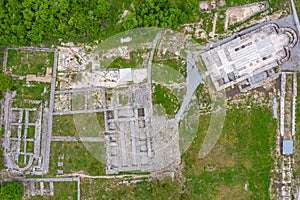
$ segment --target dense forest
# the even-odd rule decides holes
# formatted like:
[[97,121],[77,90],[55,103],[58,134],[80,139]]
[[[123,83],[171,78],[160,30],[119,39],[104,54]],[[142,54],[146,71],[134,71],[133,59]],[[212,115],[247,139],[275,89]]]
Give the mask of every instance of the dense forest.
[[[188,22],[196,22],[201,18],[205,18],[207,14],[199,12],[199,0],[0,0],[0,49],[9,45],[21,46],[19,45],[47,45],[56,44],[61,41],[86,42],[97,40],[102,40],[119,32],[139,27],[160,27],[177,29],[179,25]],[[226,0],[228,6],[232,6],[259,1],[260,0]],[[287,0],[268,0],[273,10],[280,7]],[[121,17],[125,10],[129,10],[127,16]]]
[[[167,27],[176,28],[179,24],[190,20],[194,11],[198,12],[198,1],[194,0],[185,0],[181,1],[167,0],[66,0],[0,0],[0,47],[4,47],[8,45],[38,45],[42,43],[47,45],[63,41],[85,42],[102,39],[122,31],[138,27]],[[125,9],[132,10],[119,24],[120,17]]]
[[21,45],[38,44],[44,41],[54,41],[60,38],[62,39],[83,37],[94,37],[101,34],[101,32],[105,30],[104,22],[109,18],[110,12],[110,3],[106,0],[89,1],[79,0],[80,1],[72,0],[26,0],[22,1],[18,0],[0,0],[0,40],[2,45]]

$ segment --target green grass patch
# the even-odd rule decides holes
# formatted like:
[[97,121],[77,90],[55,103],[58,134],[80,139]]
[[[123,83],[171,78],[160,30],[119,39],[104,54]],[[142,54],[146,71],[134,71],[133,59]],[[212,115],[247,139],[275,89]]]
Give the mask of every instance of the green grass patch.
[[73,93],[72,96],[72,110],[84,110],[85,108],[85,94],[83,93]]
[[44,76],[46,72],[46,68],[49,67],[53,67],[54,57],[54,53],[52,52],[48,53],[48,52],[37,51],[15,50],[10,50],[12,49],[8,50],[7,65],[8,69],[10,66],[12,69],[12,73],[17,75],[24,76],[28,74],[34,74],[40,76]]
[[53,116],[52,134],[52,135],[57,136],[76,136],[77,134],[76,127],[74,121],[73,115],[55,115],[57,116]]
[[211,105],[212,101],[211,102],[211,97],[209,91],[205,86],[204,84],[200,84],[197,88],[195,92],[195,94],[197,98],[198,102],[206,106],[207,106]]
[[166,66],[170,67],[175,70],[182,74],[186,79],[187,75],[187,67],[186,60],[182,58],[171,58],[173,59],[159,60],[154,60],[154,63],[157,63],[162,64]]
[[0,131],[0,138],[3,138],[5,133],[4,125],[1,125],[0,128],[1,128]]
[[145,175],[150,174],[150,172],[146,172],[139,170],[135,170],[131,171],[123,171],[118,173],[118,175],[128,175],[130,178],[130,174],[135,175],[133,174]]
[[[57,175],[57,170],[60,169],[64,170],[65,175],[66,174],[78,172],[82,172],[86,174],[93,175],[101,175],[105,174],[105,165],[95,158],[90,153],[83,144],[82,142],[51,142],[51,146],[50,165],[49,176]],[[58,162],[63,162],[63,167],[58,167]],[[99,146],[105,144],[92,143]]]
[[123,106],[128,106],[130,101],[129,96],[125,94],[120,94],[119,97],[119,104]]
[[[33,200],[49,200],[64,199],[73,200],[77,200],[77,182],[54,182],[54,196],[30,196],[30,199]],[[48,182],[44,182],[44,189],[48,191],[50,191],[50,186]],[[40,187],[38,183],[38,188]]]
[[[284,10],[288,10],[290,6],[290,1],[282,0],[269,0],[270,7],[274,10],[273,11],[281,10],[286,9]],[[296,8],[297,10],[297,7]]]
[[97,113],[84,114],[68,115],[57,115],[53,117],[53,120],[52,135],[57,136],[73,136],[80,137],[78,136],[91,137],[98,137],[100,133],[104,133],[105,128],[104,117],[104,113]]
[[[267,108],[258,107],[254,107],[249,111],[239,108],[228,110],[223,132],[213,150],[204,158],[200,159],[198,154],[206,133],[210,121],[208,116],[202,116],[200,119],[200,127],[198,135],[187,152],[182,157],[185,164],[186,187],[190,194],[195,199],[215,199],[219,197],[223,199],[269,199],[268,191],[270,183],[270,172],[273,165],[273,160],[270,154],[271,148],[275,148],[276,126],[276,122],[272,117],[271,111]],[[248,187],[247,191],[244,189],[245,183]]]
[[22,135],[20,143],[20,151],[23,152],[24,151],[24,147],[25,143],[23,139],[24,135]]
[[[295,163],[294,172],[294,176],[296,180],[300,180],[300,135],[296,133],[298,133],[300,129],[300,99],[299,95],[297,96],[296,105],[296,131],[294,143],[294,152],[295,150],[293,157],[294,155]],[[297,76],[297,82],[299,85],[300,81],[300,73],[298,73]],[[300,94],[300,88],[298,84],[297,90],[297,94],[299,94]]]
[[0,186],[0,199],[5,200],[21,200],[23,195],[24,189],[22,185],[22,183],[18,182],[2,182]]
[[35,126],[33,126],[29,125],[27,131],[27,138],[34,138],[35,136]]
[[[26,162],[24,165],[24,157],[26,157],[22,154],[20,154],[18,158],[18,166],[21,168],[26,166]],[[21,150],[22,151],[23,151],[22,147]],[[22,141],[21,144],[23,143]]]
[[99,137],[100,133],[103,137],[104,133],[104,127],[105,129],[104,122],[104,114],[102,113],[91,113],[89,114],[77,114],[73,116],[76,126],[78,133],[81,137]]
[[297,12],[299,19],[300,17],[300,0],[296,0],[294,1]]
[[[133,184],[128,185],[124,184],[117,184],[123,180],[119,179],[105,179],[107,180],[99,179],[88,179],[90,180],[84,179],[81,183],[81,194],[83,199],[126,199],[130,200],[141,199],[173,199],[171,200],[185,199],[182,192],[180,185],[176,181],[172,182],[172,181],[169,177],[167,178],[148,182],[147,180]],[[92,189],[93,193],[90,192]]]
[[[12,126],[11,131],[11,137],[16,138],[18,137],[18,133],[17,130],[18,132],[18,127],[16,126]],[[4,128],[3,127],[3,129],[4,129]]]
[[219,13],[216,24],[216,34],[221,34],[225,32],[225,28],[224,30],[225,24],[226,14],[226,10],[220,10]]
[[53,65],[54,57],[54,53],[52,52],[48,53],[46,52],[19,50],[8,50],[7,68],[8,67],[12,67],[13,71],[12,69],[13,74],[22,75],[31,74],[35,74],[41,76],[45,75],[46,69],[48,67],[52,67]]
[[116,68],[120,69],[125,68],[141,68],[143,63],[143,59],[142,56],[146,53],[142,51],[133,51],[129,53],[130,57],[129,59],[126,59],[122,57],[118,57],[113,60],[108,66],[105,65],[105,61],[104,63],[104,67],[105,66],[108,68]]
[[37,115],[36,115],[35,111],[29,111],[29,122],[34,123],[35,123],[37,119]]
[[166,114],[170,117],[174,117],[180,107],[180,105],[177,98],[173,93],[172,90],[159,84],[154,84],[152,89],[153,93],[153,97],[152,95],[153,100],[153,104],[158,104],[162,105],[165,110]]
[[54,182],[54,188],[56,188],[55,193],[55,197],[58,197],[53,199],[55,199],[59,198],[64,199],[72,199],[76,200],[77,198],[77,182]]
[[30,86],[26,86],[26,81],[22,80],[16,80],[15,83],[15,87],[17,94],[14,102],[15,106],[22,107],[25,105],[24,100],[39,100],[44,101],[49,100],[50,96],[50,89],[51,85],[49,83],[31,82],[30,81]]
[[33,154],[34,150],[34,142],[30,141],[28,141],[26,145],[26,152],[32,152]]
[[193,35],[193,40],[200,44],[204,44],[207,43],[207,39],[205,38],[196,38],[198,39],[194,38],[194,37]]
[[100,131],[104,131],[105,129],[105,124],[104,113],[102,112],[97,112],[96,115],[98,121],[101,129],[100,130]]
[[202,16],[203,22],[203,23],[201,27],[202,28],[208,33],[212,31],[213,29],[213,25],[214,13],[202,13],[203,17]]

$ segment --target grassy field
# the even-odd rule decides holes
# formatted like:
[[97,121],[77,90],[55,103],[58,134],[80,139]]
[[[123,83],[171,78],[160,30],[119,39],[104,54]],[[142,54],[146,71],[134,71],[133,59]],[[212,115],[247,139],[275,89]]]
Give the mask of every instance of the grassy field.
[[143,63],[143,60],[142,55],[146,53],[145,52],[139,51],[133,51],[129,53],[130,55],[130,59],[126,59],[121,57],[118,57],[111,62],[107,67],[108,68],[116,68],[120,69],[125,68],[141,68]]
[[[24,76],[28,74],[35,74],[40,76],[44,76],[46,71],[46,67],[52,67],[54,60],[54,53],[41,52],[35,51],[26,51],[8,50],[7,69],[12,68],[12,73],[17,75]],[[21,80],[17,79],[18,80],[14,80],[14,86],[13,90],[16,90],[17,94],[13,103],[13,106],[22,107],[30,107],[30,105],[25,105],[24,100],[40,100],[44,102],[49,99],[50,93],[50,83],[45,83],[32,81],[28,84],[25,79]]]
[[216,24],[216,33],[219,34],[225,33],[224,32],[225,23],[226,15],[226,11],[224,10],[220,10],[218,14],[218,16]]
[[57,136],[77,136],[76,126],[75,126],[74,122],[73,115],[60,115],[62,116],[56,115],[58,116],[53,116],[53,122],[52,131],[52,135]]
[[212,24],[214,17],[214,13],[201,13],[202,18],[201,16],[202,20],[203,18],[203,25],[200,27],[202,28],[208,33],[212,31],[213,29],[213,22]]
[[276,123],[272,118],[272,113],[268,108],[254,107],[249,111],[242,109],[235,109],[227,111],[227,115],[223,131],[217,144],[212,151],[205,158],[200,159],[198,154],[209,124],[209,116],[202,116],[200,120],[200,128],[198,136],[192,144],[188,151],[182,157],[185,164],[185,175],[187,179],[186,186],[191,199],[269,199],[268,191],[270,180],[270,171],[273,164],[273,160],[270,155],[272,147],[275,147]]
[[147,181],[134,184],[128,186],[124,184],[117,184],[122,180],[112,179],[108,180],[98,179],[84,179],[81,183],[81,194],[83,199],[126,199],[130,200],[143,199],[154,199],[161,200],[170,199],[174,200],[179,199],[184,199],[182,195],[182,190],[180,186],[176,181],[172,182],[170,178],[165,178],[164,180],[158,181],[147,182]]
[[[104,114],[102,113],[92,113],[90,114],[77,114],[76,116],[72,115],[58,115],[53,117],[53,131],[52,135],[59,136],[80,136],[78,135],[83,136],[95,137],[99,136],[99,132],[104,133],[105,126],[104,121]],[[98,124],[91,124],[91,122],[94,122]]]
[[289,9],[290,3],[290,1],[282,0],[269,0],[269,3],[271,7],[273,10],[274,11],[284,9]]
[[[83,144],[82,142],[51,142],[51,146],[50,165],[49,176],[57,174],[57,169],[62,169],[65,174],[78,172],[82,172],[86,174],[93,175],[101,175],[105,174],[105,165],[92,156]],[[63,167],[58,167],[58,162],[63,162]],[[95,145],[99,145],[99,143],[92,143]]]
[[30,141],[28,143],[27,141],[26,152],[32,152],[33,154],[34,150],[34,142]]
[[154,63],[157,63],[162,64],[166,66],[170,67],[175,70],[182,74],[186,79],[187,75],[187,67],[185,59],[181,58],[179,59],[174,58],[165,60],[157,61],[159,60],[154,60]]
[[297,88],[297,94],[298,94],[296,106],[296,131],[295,138],[296,136],[295,143],[295,154],[294,152],[295,163],[294,178],[295,176],[296,180],[300,181],[300,137],[298,133],[299,133],[300,127],[300,96],[299,98],[300,90],[300,86],[299,88],[300,80],[300,73],[298,73],[297,76],[298,87]]
[[204,84],[200,84],[195,91],[195,94],[197,98],[198,102],[207,107],[209,107],[211,104],[212,103],[211,96],[210,96],[208,88],[207,87],[206,89]]
[[0,188],[0,199],[3,200],[22,200],[22,197],[24,193],[24,189],[21,182],[9,182],[1,181]]
[[[24,165],[24,157],[26,157],[22,154],[20,154],[18,158],[18,163],[17,163],[20,168],[21,166],[21,168],[26,166],[27,164],[26,162]],[[23,149],[22,146],[22,142],[21,145],[21,149]],[[28,160],[27,161],[28,163]]]
[[43,102],[50,99],[50,89],[51,85],[49,83],[45,83],[31,82],[31,86],[26,86],[26,81],[24,80],[15,80],[15,89],[17,93],[16,98],[15,96],[14,106],[24,106],[24,100],[42,100]]
[[35,126],[28,126],[27,133],[27,138],[34,138],[35,136]]
[[165,113],[170,117],[174,117],[177,112],[179,109],[180,105],[177,98],[172,92],[171,90],[159,84],[153,86],[153,104],[160,104],[165,109]]
[[[30,199],[33,200],[53,200],[59,199],[70,200],[77,200],[77,182],[54,182],[54,196],[30,196]],[[44,189],[49,191],[50,186],[49,185],[46,181],[44,184]],[[35,186],[39,186],[39,183],[38,185]],[[37,189],[40,187],[36,188]]]
[[14,74],[23,76],[29,74],[35,74],[40,76],[44,76],[46,72],[46,68],[48,67],[52,67],[53,66],[54,58],[54,54],[52,51],[51,53],[36,51],[11,50],[8,50],[7,67],[12,67],[12,73]]
[[76,125],[76,127],[78,134],[82,137],[99,137],[99,133],[102,136],[104,136],[104,131],[105,127],[104,120],[104,113],[92,113],[88,114],[77,114],[73,116],[74,121]]

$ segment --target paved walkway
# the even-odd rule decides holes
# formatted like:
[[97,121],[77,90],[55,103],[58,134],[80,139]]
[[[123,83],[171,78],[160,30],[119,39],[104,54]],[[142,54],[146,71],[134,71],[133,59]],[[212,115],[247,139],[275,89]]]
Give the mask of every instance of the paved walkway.
[[47,129],[46,133],[43,133],[42,144],[42,153],[44,160],[43,158],[43,163],[42,168],[44,173],[47,173],[48,171],[49,166],[50,148],[51,139],[52,131],[53,112],[54,102],[54,93],[56,85],[56,75],[57,63],[58,55],[58,51],[56,48],[54,55],[54,64],[52,72],[52,76],[51,85],[49,105],[48,116],[49,116],[48,120]]
[[98,91],[105,92],[105,89],[102,87],[95,87],[91,88],[80,88],[65,90],[58,90],[54,91],[54,94],[58,94],[73,93],[88,92],[94,92]]
[[67,136],[52,136],[51,139],[52,142],[76,142],[80,141],[85,142],[105,142],[105,139],[101,137],[83,137]]
[[292,136],[294,136],[296,131],[295,132],[296,126],[296,112],[297,96],[297,72],[294,72],[293,77],[293,92],[292,109]]
[[286,86],[286,73],[282,73],[281,76],[281,88],[280,105],[280,134],[282,138],[284,135],[284,126],[285,110],[285,102]]
[[[147,68],[147,83],[148,83],[150,88],[151,88],[152,78],[152,63],[156,47],[159,40],[162,34],[161,31],[158,31],[152,43],[150,48],[148,48],[152,50],[151,51],[148,59]],[[149,109],[150,119],[151,120],[152,115],[153,111],[153,107],[152,103],[149,105]],[[149,93],[150,102],[152,102],[152,96],[152,92]]]
[[57,50],[49,48],[33,47],[9,47],[8,50],[10,49],[15,50],[21,50],[36,51],[50,52],[54,52]]
[[175,118],[178,122],[181,118],[186,108],[189,104],[192,98],[193,94],[197,88],[198,86],[202,81],[202,77],[198,71],[196,63],[198,57],[200,56],[198,52],[188,52],[187,57],[187,84],[186,82],[187,91],[183,101],[180,108],[175,117]]
[[81,178],[99,179],[118,179],[129,178],[133,179],[148,178],[150,177],[150,174],[140,175],[131,174],[117,175],[110,175],[96,176],[92,176],[84,174],[78,173],[74,173],[70,174],[66,174],[60,176],[62,177],[67,176],[79,176]]
[[65,115],[80,114],[86,114],[90,113],[103,112],[107,110],[106,108],[101,108],[103,109],[95,109],[79,110],[75,110],[63,111],[53,112],[53,115]]
[[294,0],[291,0],[292,13],[293,13],[295,24],[296,22],[296,26],[298,30],[298,33],[300,33],[300,25],[299,20],[296,9],[295,5]]

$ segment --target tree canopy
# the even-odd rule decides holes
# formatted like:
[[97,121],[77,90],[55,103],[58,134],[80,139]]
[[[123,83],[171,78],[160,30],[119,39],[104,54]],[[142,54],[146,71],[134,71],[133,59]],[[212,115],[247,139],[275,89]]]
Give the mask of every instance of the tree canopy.
[[[192,16],[191,8],[198,10],[198,1],[194,0],[185,0],[181,1],[169,0],[131,0],[127,1],[121,0],[95,0],[91,1],[81,0],[24,0],[20,2],[19,0],[0,0],[0,48],[10,45],[20,46],[23,45],[39,45],[42,43],[52,44],[61,41],[85,42],[104,39],[119,32],[133,28],[142,27],[168,27],[175,28]],[[126,8],[130,11],[122,23],[118,23],[121,15]]]
[[[102,0],[91,0],[93,1],[82,0],[0,0],[0,48],[10,45],[20,46],[23,45],[39,45],[43,43],[48,45],[55,44],[60,41],[87,42],[97,40],[102,40],[119,32],[139,27],[167,27],[177,29],[180,24],[199,21],[200,18],[205,18],[208,14],[199,12],[199,0]],[[123,18],[121,23],[118,23],[124,10],[129,10],[128,15]],[[279,4],[273,2],[285,2],[285,0],[269,0],[273,6]],[[245,0],[245,2],[253,2],[258,0]],[[233,2],[239,2],[239,0],[230,0]]]
[[96,0],[90,1],[80,0],[76,1],[72,0],[24,0],[21,2],[17,0],[7,0],[9,1],[0,0],[0,39],[2,46],[9,45],[22,45],[39,44],[46,41],[51,41],[59,39],[66,39],[90,37],[95,38],[97,36],[103,35],[104,29],[103,23],[109,18],[110,8],[110,4],[108,0]]
[[18,182],[6,182],[8,183],[3,183],[0,187],[0,199],[5,200],[21,200],[23,195],[23,189],[24,191],[22,184]]
[[125,29],[131,28],[139,26],[146,27],[162,27],[164,28],[171,27],[175,30],[179,24],[180,24],[186,20],[187,14],[178,8],[173,0],[141,0],[136,3],[134,11],[128,15],[127,21],[123,25]]

